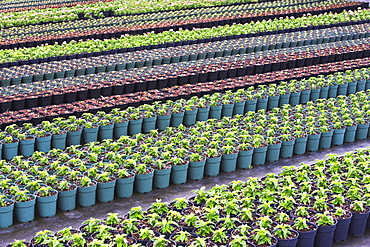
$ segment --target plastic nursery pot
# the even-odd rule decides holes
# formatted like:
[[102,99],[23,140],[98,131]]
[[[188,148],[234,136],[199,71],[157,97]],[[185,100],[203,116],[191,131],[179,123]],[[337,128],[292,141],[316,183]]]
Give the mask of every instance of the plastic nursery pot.
[[36,208],[39,215],[39,216],[44,217],[51,217],[55,215],[56,214],[57,204],[58,195],[58,191],[54,191],[54,194],[50,196],[45,197],[37,196],[36,199]]
[[222,156],[221,155],[217,157],[208,157],[206,160],[205,168],[204,171],[204,175],[207,176],[216,176],[218,175],[220,171],[220,167],[221,161]]
[[254,149],[252,160],[252,165],[261,165],[265,163],[266,161],[266,155],[268,147],[268,145],[267,145],[263,147],[259,147],[255,148]]
[[58,191],[58,195],[57,206],[59,210],[64,211],[69,211],[75,209],[76,205],[77,187],[78,186],[73,185],[73,187],[71,190],[65,191]]
[[191,126],[189,125],[193,125],[195,124],[198,110],[198,108],[197,108],[193,110],[187,110],[185,111],[184,120],[184,125]]
[[188,171],[189,162],[184,163],[186,164],[178,165],[174,165],[172,166],[171,175],[170,179],[172,184],[181,184],[186,183],[187,179],[187,175]]
[[198,108],[198,111],[196,117],[196,121],[207,121],[209,117],[210,107],[206,107],[202,108]]
[[159,188],[159,189],[163,188],[167,188],[170,184],[170,179],[172,167],[170,167],[166,169],[155,169],[154,172],[153,184],[154,188]]
[[348,143],[350,142],[354,142],[355,140],[356,133],[357,127],[357,125],[353,125],[355,126],[347,126],[345,131],[344,138],[344,142]]
[[204,160],[196,162],[192,162],[190,161],[188,166],[188,170],[187,179],[190,180],[197,180],[202,179],[204,175],[204,171],[206,162],[206,159],[204,159]]
[[244,112],[246,101],[242,101],[238,102],[235,102],[233,111],[233,115],[243,115],[244,113]]
[[35,215],[35,211],[36,197],[33,195],[29,194],[30,200],[25,202],[19,202],[15,201],[14,210],[14,214],[16,219],[20,222],[29,222],[33,220],[34,220]]
[[109,202],[113,200],[114,198],[115,191],[116,179],[112,180],[114,181],[104,182],[98,182],[97,187],[96,196],[98,201],[101,202]]
[[3,159],[9,160],[18,155],[18,151],[19,141],[15,141],[17,142],[7,143],[3,143],[3,148],[2,153]]
[[68,131],[67,134],[67,146],[76,145],[80,145],[81,143],[82,129],[75,131]]
[[115,139],[117,139],[122,136],[125,135],[127,135],[128,131],[128,123],[130,122],[126,121],[123,121],[125,122],[118,122],[114,123],[113,135]]
[[352,219],[349,228],[349,233],[356,236],[359,236],[364,234],[367,222],[368,217],[369,215],[370,209],[366,207],[366,212],[356,212],[352,211]]
[[320,142],[319,144],[319,148],[323,148],[326,149],[331,147],[332,139],[332,137],[334,132],[335,131],[331,130],[327,132],[321,132]]
[[77,190],[77,201],[80,206],[84,207],[88,207],[94,205],[96,202],[96,196],[97,184],[95,181],[94,184],[92,186],[84,187],[80,186]]
[[221,119],[222,109],[222,105],[219,105],[215,106],[210,106],[209,119]]
[[82,135],[82,139],[83,143],[95,142],[98,141],[99,126],[95,126],[97,127],[89,128],[83,128]]
[[359,124],[358,123],[356,132],[355,137],[355,139],[362,140],[366,139],[368,135],[369,129],[369,123],[364,123],[366,124]]
[[135,191],[139,193],[146,193],[152,191],[153,185],[154,169],[150,168],[146,168],[150,171],[148,173],[144,174],[136,174],[135,181]]
[[252,148],[248,149],[250,150],[239,150],[239,154],[237,160],[237,168],[240,169],[247,169],[252,165],[252,161],[253,153],[254,149]]
[[142,132],[145,133],[149,133],[149,131],[155,129],[156,126],[157,116],[153,116],[155,117],[147,117],[149,118],[144,117],[143,119]]
[[266,155],[266,161],[271,162],[273,162],[279,160],[281,147],[282,146],[282,142],[280,140],[278,143],[270,145],[268,145],[268,147]]
[[35,147],[35,143],[36,139],[35,138],[31,138],[33,139],[21,140],[19,142],[19,146],[18,151],[20,155],[22,155],[26,157],[31,156],[34,152]]
[[15,202],[9,199],[6,199],[7,206],[3,207],[0,207],[0,228],[5,228],[10,226],[14,223],[13,222],[14,206]]
[[235,103],[230,103],[232,104],[223,104],[222,106],[221,117],[231,117],[233,116],[234,104]]
[[318,226],[317,233],[315,239],[315,246],[323,246],[321,247],[327,246],[331,246],[333,241],[334,232],[336,228],[337,222],[335,219],[335,223],[334,225],[326,226]]
[[333,135],[332,138],[332,146],[336,146],[343,145],[344,141],[344,137],[346,129],[347,128],[343,128],[341,129],[334,129]]
[[308,136],[304,136],[306,137],[302,137],[296,138],[294,145],[293,153],[297,155],[300,155],[305,153],[306,152],[306,148],[308,139]]
[[224,172],[232,172],[236,170],[236,165],[239,151],[235,153],[231,154],[223,154],[222,156],[220,169]]
[[99,136],[99,141],[101,141],[105,139],[113,139],[114,124],[112,123],[110,124],[104,125],[100,125],[99,128],[99,133],[98,138]]
[[173,112],[171,116],[170,122],[170,126],[173,127],[177,127],[181,124],[183,123],[183,119],[185,114],[185,112]]
[[306,231],[298,231],[299,233],[298,241],[296,246],[299,247],[314,247],[315,237],[316,236],[318,227],[314,224],[312,223],[308,223],[308,225],[313,226],[314,226],[312,230]]
[[334,233],[333,240],[333,241],[338,242],[345,241],[347,238],[349,230],[349,227],[352,219],[352,215],[353,214],[349,213],[350,216],[346,218],[342,219],[337,219],[338,222]]
[[129,120],[128,127],[128,134],[130,135],[134,135],[140,133],[141,133],[143,120],[141,117],[141,119],[131,120]]
[[171,120],[171,118],[172,114],[169,114],[165,115],[158,115],[157,118],[156,128],[162,131],[163,130],[170,126]]
[[67,133],[68,132],[56,135],[52,134],[51,147],[52,149],[55,148],[63,150],[66,148],[66,143]]
[[51,134],[43,137],[37,137],[36,140],[35,145],[35,150],[47,153],[46,152],[50,151],[51,147],[51,142],[52,136]]
[[294,147],[295,141],[295,139],[291,140],[285,141],[282,141],[282,145],[280,151],[280,157],[283,158],[289,158],[293,156]]
[[308,137],[306,147],[307,151],[311,152],[316,151],[319,149],[320,140],[321,136],[321,133],[315,133],[317,134],[308,135]]
[[129,173],[133,176],[125,178],[117,178],[116,183],[116,188],[115,192],[117,197],[122,198],[127,198],[132,196],[134,191],[134,187],[135,175],[134,173]]
[[287,239],[278,239],[277,247],[296,247],[297,245],[298,240],[299,236],[299,232],[295,231],[296,230],[291,230],[292,233],[293,231],[296,235],[295,237]]

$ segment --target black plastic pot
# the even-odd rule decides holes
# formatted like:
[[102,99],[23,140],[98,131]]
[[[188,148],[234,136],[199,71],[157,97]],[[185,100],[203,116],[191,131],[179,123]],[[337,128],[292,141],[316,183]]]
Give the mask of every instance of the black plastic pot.
[[349,218],[343,219],[339,219],[337,225],[336,229],[335,230],[333,239],[335,242],[339,242],[344,241],[347,239],[349,228],[352,218],[352,213],[351,216]]

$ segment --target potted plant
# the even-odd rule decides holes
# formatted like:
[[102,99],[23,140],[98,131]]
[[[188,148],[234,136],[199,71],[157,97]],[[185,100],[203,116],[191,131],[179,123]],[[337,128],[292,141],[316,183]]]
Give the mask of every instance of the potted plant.
[[5,228],[11,226],[13,223],[13,219],[14,203],[15,202],[9,199],[4,195],[0,194],[0,228]]
[[187,176],[189,180],[198,180],[203,178],[204,174],[204,169],[206,161],[206,159],[202,154],[196,153],[191,153],[189,157],[188,174]]
[[27,193],[27,191],[18,191],[12,199],[15,203],[14,208],[14,214],[16,218],[19,222],[28,222],[33,220],[35,216],[35,211],[36,197],[33,195]]
[[[167,188],[170,184],[170,179],[172,167],[170,163],[163,160],[155,160],[151,166],[154,170],[153,186],[156,188]],[[152,160],[152,157],[150,157],[150,160]]]
[[276,246],[278,242],[278,240],[274,237],[272,235],[268,230],[264,229],[256,229],[254,230],[253,230],[251,235],[249,236],[248,240],[252,243],[256,245],[261,245],[270,246],[268,247]]
[[231,172],[236,170],[236,166],[239,150],[238,151],[236,147],[229,145],[225,145],[221,150],[222,157],[221,161],[221,165],[220,167],[221,171],[227,172]]
[[55,215],[56,214],[57,204],[58,192],[51,187],[49,186],[45,186],[47,187],[42,187],[39,189],[34,193],[36,197],[36,207],[38,214],[42,217],[51,217]]
[[135,190],[139,193],[146,193],[152,191],[153,184],[154,170],[155,169],[149,168],[144,164],[137,164],[133,171],[136,175],[135,178]]
[[97,182],[96,182],[92,180],[88,177],[83,176],[78,179],[75,183],[77,187],[77,201],[81,207],[88,207],[94,205],[96,202],[96,198]]
[[54,187],[58,192],[58,196],[57,205],[59,210],[64,211],[69,211],[75,209],[76,205],[77,187],[76,185],[71,183],[71,182],[64,180],[63,181],[59,181]]
[[351,205],[345,207],[345,209],[352,213],[352,219],[349,228],[349,233],[355,235],[363,235],[365,230],[367,220],[367,216],[365,215],[368,215],[370,210],[369,208],[365,206],[365,202],[356,200],[351,203]]
[[189,161],[178,157],[172,157],[170,160],[170,161],[172,165],[171,178],[171,183],[176,184],[182,184],[186,182],[187,181],[187,177]]
[[337,226],[335,230],[333,240],[336,242],[345,241],[347,238],[352,217],[352,213],[349,212],[344,210],[343,208],[336,208],[334,212],[332,214],[335,220],[336,219],[338,221]]
[[292,226],[286,224],[282,224],[276,226],[273,232],[273,235],[278,239],[279,245],[288,246],[296,246],[298,241],[299,234],[297,231],[293,230]]
[[315,239],[315,245],[322,246],[331,246],[332,244],[334,233],[336,226],[337,222],[331,215],[324,213],[318,213],[320,214],[316,214],[312,219],[311,217],[311,222],[317,225],[318,227],[317,233]]
[[134,187],[135,174],[131,172],[124,168],[120,168],[113,174],[116,178],[116,190],[115,192],[117,197],[121,198],[125,198],[130,197],[133,195]]

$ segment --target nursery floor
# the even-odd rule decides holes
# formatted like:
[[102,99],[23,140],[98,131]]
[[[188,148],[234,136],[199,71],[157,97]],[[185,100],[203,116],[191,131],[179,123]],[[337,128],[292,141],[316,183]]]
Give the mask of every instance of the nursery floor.
[[[170,201],[177,197],[188,197],[192,196],[191,190],[197,189],[203,186],[210,188],[217,184],[224,184],[234,180],[245,180],[251,176],[261,177],[270,172],[278,173],[283,165],[297,165],[301,162],[309,164],[314,162],[317,159],[323,159],[326,154],[331,153],[342,154],[360,148],[364,148],[370,146],[369,140],[346,144],[341,146],[293,157],[288,159],[282,159],[276,162],[270,162],[252,169],[244,170],[240,170],[230,173],[223,173],[216,177],[208,177],[199,181],[194,181],[181,185],[172,185],[168,188],[164,189],[157,189],[147,194],[135,194],[133,197],[124,199],[117,199],[109,203],[99,203],[94,206],[86,208],[79,207],[73,211],[67,212],[58,212],[55,217],[47,218],[37,218],[33,221],[28,223],[17,224],[5,229],[0,229],[0,246],[4,246],[16,239],[23,239],[30,240],[36,232],[46,229],[54,231],[61,230],[62,228],[71,226],[75,228],[79,227],[83,221],[91,217],[100,218],[104,218],[108,212],[115,212],[124,215],[131,207],[140,205],[146,209],[153,202],[157,199],[162,199],[162,201]],[[340,243],[336,243],[332,246],[361,247],[370,247],[370,230],[369,228],[363,236],[350,236],[347,241]]]

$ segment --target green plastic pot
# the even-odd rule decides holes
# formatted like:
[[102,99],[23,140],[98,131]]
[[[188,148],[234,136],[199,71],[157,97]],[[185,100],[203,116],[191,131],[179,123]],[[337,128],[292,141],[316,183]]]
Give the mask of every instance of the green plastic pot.
[[15,201],[14,208],[14,213],[15,217],[18,221],[22,223],[25,222],[29,222],[35,219],[35,210],[36,198],[34,195],[28,194],[33,198],[29,201],[23,202],[19,202]]
[[154,172],[153,184],[154,188],[160,188],[158,189],[170,187],[169,186],[170,184],[170,179],[172,167],[165,169],[155,169]]
[[198,108],[197,108],[193,110],[186,110],[185,113],[184,117],[184,121],[183,123],[188,126],[193,125],[195,124],[198,110]]
[[280,157],[283,158],[289,158],[293,156],[294,147],[295,141],[295,139],[287,141],[282,141],[282,145],[280,151]]
[[36,139],[34,138],[26,140],[20,140],[19,143],[19,151],[18,149],[19,154],[24,156],[26,157],[30,156],[34,153],[35,147],[35,143]]
[[39,216],[42,217],[51,217],[55,215],[56,213],[57,207],[58,191],[54,191],[57,193],[55,195],[44,197],[37,196],[36,199],[36,208]]
[[239,151],[235,153],[231,154],[223,154],[221,159],[221,163],[220,170],[224,172],[232,172],[236,170],[236,165]]
[[235,103],[230,103],[232,104],[223,104],[222,106],[221,117],[231,117],[233,116],[234,104]]
[[222,107],[222,105],[217,105],[219,106],[210,106],[209,118],[212,119],[219,119],[217,120],[221,119]]
[[170,127],[171,119],[172,114],[169,114],[165,115],[158,115],[157,117],[157,121],[156,128],[162,131],[163,130],[164,130],[168,127]]
[[141,133],[143,120],[141,117],[141,119],[131,120],[129,120],[128,127],[128,134],[130,135],[134,135],[140,133]]
[[47,153],[51,148],[51,142],[52,136],[50,133],[50,135],[43,137],[37,137],[35,143],[35,148],[38,152],[39,151]]
[[296,138],[295,142],[294,147],[293,153],[297,155],[300,155],[305,153],[306,152],[306,148],[308,139],[308,136],[304,136],[306,137],[302,137]]
[[344,128],[340,129],[334,129],[332,140],[332,146],[336,146],[343,145],[344,141],[344,137],[346,129],[347,128]]
[[5,228],[11,226],[13,223],[14,205],[15,204],[12,200],[8,199],[6,199],[7,202],[11,202],[11,204],[7,206],[3,207],[0,207],[0,228]]
[[156,127],[157,116],[153,116],[155,117],[147,117],[149,118],[144,117],[143,120],[142,132],[145,133],[149,133],[149,131],[155,129]]
[[237,168],[240,169],[248,169],[252,164],[252,158],[254,149],[252,148],[249,150],[240,150],[239,153],[237,160]]
[[83,128],[82,137],[83,143],[95,142],[98,141],[99,126],[95,126],[97,127],[89,128]]
[[99,130],[98,134],[99,140],[100,141],[107,139],[113,139],[114,124],[112,122],[111,124],[105,125],[101,125],[99,126]]
[[203,108],[198,108],[197,116],[196,117],[196,121],[207,121],[209,117],[210,107],[207,107]]
[[246,101],[242,101],[240,102],[235,102],[234,106],[233,115],[244,115],[244,112]]
[[153,185],[154,169],[150,168],[147,168],[151,171],[149,173],[143,174],[136,174],[135,181],[135,191],[139,193],[146,193],[152,191]]
[[268,101],[267,110],[270,110],[274,108],[277,108],[279,105],[280,96],[278,95],[276,96],[272,96],[268,97]]
[[280,151],[282,144],[282,143],[280,140],[279,143],[274,144],[270,145],[268,145],[268,147],[266,155],[266,161],[271,162],[273,162],[279,160],[280,155]]
[[64,211],[69,211],[75,209],[76,205],[77,191],[77,186],[73,185],[75,187],[71,190],[67,191],[58,191],[58,195],[57,206],[59,210]]
[[358,124],[355,138],[359,140],[363,140],[367,138],[369,130],[369,123],[364,123],[366,124]]
[[172,113],[170,121],[170,126],[173,127],[177,127],[184,122],[183,121],[183,120],[185,112],[177,112],[175,113],[176,112]]
[[67,132],[65,133],[54,135],[54,134],[52,135],[51,146],[52,150],[54,148],[64,150],[66,148],[66,144]]
[[365,91],[366,81],[367,80],[360,80],[362,81],[357,81],[357,85],[356,92],[358,92]]
[[81,143],[82,129],[75,131],[68,131],[67,134],[67,146],[76,145],[80,145]]
[[113,134],[115,139],[117,139],[122,136],[128,134],[128,126],[129,122],[127,121],[123,121],[125,122],[118,122],[114,123],[114,127]]
[[346,128],[344,136],[344,142],[348,143],[353,142],[355,141],[357,126],[358,125],[353,125],[355,126],[350,126],[346,127]]
[[204,160],[196,162],[192,162],[190,161],[188,166],[188,170],[187,179],[190,180],[198,180],[202,179],[204,175],[204,171],[206,162],[206,159],[204,159]]
[[115,192],[117,197],[122,198],[127,198],[132,196],[134,191],[134,186],[135,174],[131,173],[134,175],[132,177],[124,178],[117,178],[116,183],[116,190]]
[[189,162],[185,163],[187,164],[179,165],[174,165],[172,166],[171,175],[170,179],[172,184],[181,184],[186,183],[187,179],[187,175],[188,171]]
[[96,204],[96,196],[97,184],[98,183],[94,182],[94,185],[86,187],[78,187],[77,192],[77,201],[80,206],[84,207],[88,207]]
[[326,149],[331,147],[332,140],[333,134],[334,133],[333,130],[328,131],[330,132],[321,132],[321,136],[320,140],[319,147],[320,148]]
[[116,179],[112,180],[114,181],[106,182],[98,182],[97,185],[96,197],[99,202],[108,202],[113,201],[115,192]]
[[207,176],[216,176],[218,175],[220,171],[220,167],[221,161],[222,156],[221,155],[218,157],[210,157],[206,159],[206,162],[204,171],[204,175]]

